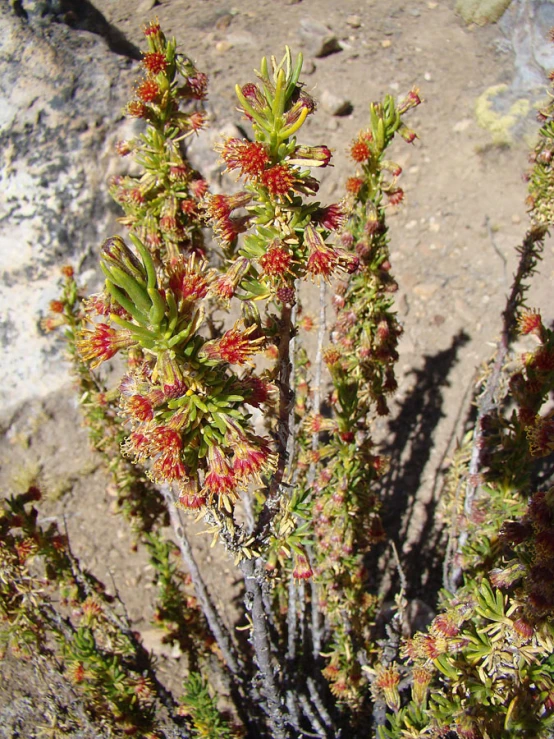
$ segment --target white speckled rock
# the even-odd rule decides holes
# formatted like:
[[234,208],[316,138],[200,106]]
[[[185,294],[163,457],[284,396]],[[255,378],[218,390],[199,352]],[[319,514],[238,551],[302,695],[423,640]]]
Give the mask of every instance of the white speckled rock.
[[[31,397],[48,393],[69,380],[61,361],[54,361],[64,347],[41,333],[39,322],[58,291],[59,268],[67,262],[79,267],[115,226],[115,213],[107,193],[106,174],[113,166],[114,154],[107,149],[108,134],[116,128],[125,99],[124,91],[130,88],[129,58],[110,51],[106,41],[95,32],[74,29],[32,15],[33,3],[28,5],[27,18],[16,17],[6,5],[0,11],[0,99],[0,148],[2,155],[0,174],[0,265],[2,284],[0,290],[0,373],[3,379],[0,389],[0,406],[5,414]],[[123,74],[129,81],[115,85]]]

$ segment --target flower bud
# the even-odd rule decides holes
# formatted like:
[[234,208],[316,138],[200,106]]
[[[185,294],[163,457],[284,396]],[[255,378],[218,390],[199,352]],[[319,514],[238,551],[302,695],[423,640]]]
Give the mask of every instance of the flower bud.
[[136,257],[127,246],[121,237],[116,237],[108,238],[104,243],[101,250],[101,261],[109,270],[114,267],[119,268],[128,275],[141,284],[146,284],[146,274],[142,265]]
[[329,165],[332,155],[330,149],[325,146],[303,146],[301,145],[296,147],[289,160],[289,163],[299,166],[316,167],[325,167]]

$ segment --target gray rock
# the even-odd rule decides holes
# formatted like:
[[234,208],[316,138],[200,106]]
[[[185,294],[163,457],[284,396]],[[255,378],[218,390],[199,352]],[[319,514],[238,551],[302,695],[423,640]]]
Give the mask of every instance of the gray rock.
[[341,51],[342,48],[338,39],[327,26],[319,22],[308,19],[301,19],[298,31],[300,42],[310,55],[316,58],[324,57],[336,52]]
[[342,116],[347,115],[352,112],[352,104],[347,98],[325,89],[322,94],[319,101],[322,109],[326,112],[333,116]]
[[0,407],[6,412],[32,397],[48,394],[69,380],[62,361],[64,344],[42,334],[39,320],[48,310],[48,303],[57,296],[61,265],[68,263],[77,266],[86,260],[87,254],[96,252],[103,239],[117,230],[116,219],[107,191],[106,172],[116,155],[106,149],[106,136],[118,120],[134,75],[122,82],[128,71],[128,60],[111,52],[101,35],[68,27],[41,17],[39,24],[31,13],[18,18],[5,4],[0,9],[0,97],[3,103],[0,109],[0,147],[3,151],[3,163],[0,172],[0,251],[3,288],[0,293],[0,373],[4,380],[0,389]]
[[159,5],[158,0],[141,0],[137,8],[137,11],[139,14],[143,14],[147,13],[155,7]]

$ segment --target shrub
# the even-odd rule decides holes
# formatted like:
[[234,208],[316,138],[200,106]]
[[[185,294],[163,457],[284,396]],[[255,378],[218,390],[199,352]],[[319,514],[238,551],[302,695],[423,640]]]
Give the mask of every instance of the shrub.
[[[554,334],[524,302],[528,281],[538,263],[552,212],[553,107],[546,107],[530,178],[530,228],[519,251],[519,265],[505,310],[500,342],[476,397],[476,421],[451,466],[445,515],[451,523],[450,545],[445,556],[445,590],[429,628],[405,638],[401,627],[408,604],[403,583],[383,634],[375,624],[384,611],[367,569],[368,552],[387,537],[380,515],[387,460],[374,438],[375,419],[389,414],[388,399],[396,388],[397,341],[402,331],[394,310],[395,284],[388,249],[387,211],[402,201],[401,168],[386,156],[394,137],[411,144],[418,138],[403,120],[421,102],[415,88],[402,100],[370,104],[368,125],[350,145],[353,170],[339,203],[318,203],[317,170],[331,164],[327,146],[299,143],[296,136],[317,107],[300,82],[302,62],[287,49],[282,61],[262,59],[256,82],[236,87],[240,109],[253,128],[251,138],[228,138],[217,148],[226,169],[237,176],[236,192],[215,195],[187,158],[187,140],[205,128],[207,80],[153,22],[145,30],[144,76],[125,112],[143,121],[144,133],[117,146],[119,155],[133,157],[141,173],[112,179],[110,191],[123,210],[130,243],[117,235],[103,243],[100,260],[106,287],[97,295],[82,297],[71,268],[64,268],[64,289],[44,327],[63,326],[92,443],[104,457],[117,485],[119,506],[154,566],[159,593],[156,622],[187,656],[188,675],[180,702],[167,693],[137,635],[94,577],[82,569],[57,529],[37,526],[36,489],[6,501],[0,523],[2,643],[32,660],[51,659],[76,692],[81,712],[104,735],[231,737],[470,737],[551,737],[553,725],[554,488],[534,489],[536,460],[553,453],[554,425],[548,406],[554,382]],[[193,557],[183,515],[199,516],[241,569],[250,642],[239,643],[216,609],[210,588]],[[310,361],[303,339],[314,322],[301,308],[305,281],[320,285],[316,357]],[[537,348],[523,356],[516,372],[506,366],[517,333],[536,337]],[[119,353],[125,372],[117,385],[105,388],[95,369]],[[179,557],[161,531],[170,520]],[[79,725],[75,707],[65,706],[68,725]],[[214,685],[224,685],[225,712]],[[336,313],[327,319],[328,290]]]

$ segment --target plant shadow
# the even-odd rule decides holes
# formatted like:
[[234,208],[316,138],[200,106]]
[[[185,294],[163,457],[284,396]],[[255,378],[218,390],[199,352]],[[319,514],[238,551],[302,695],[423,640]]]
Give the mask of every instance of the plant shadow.
[[[420,599],[434,608],[437,594],[441,587],[445,549],[444,532],[436,517],[438,500],[436,493],[442,471],[443,456],[429,485],[425,485],[424,473],[436,443],[435,434],[438,425],[445,416],[443,389],[450,386],[449,376],[458,359],[459,352],[471,339],[463,329],[453,337],[450,347],[435,354],[425,356],[423,366],[410,372],[415,381],[413,390],[404,402],[398,415],[388,423],[388,440],[382,451],[390,460],[389,471],[381,481],[383,493],[382,521],[388,539],[369,554],[368,570],[375,573],[382,582],[381,593],[386,601],[399,591],[400,583],[398,568],[390,542],[394,542],[399,552],[402,574],[408,586],[407,599]],[[402,546],[415,515],[418,520],[418,533],[416,539],[411,541],[408,552]]]

